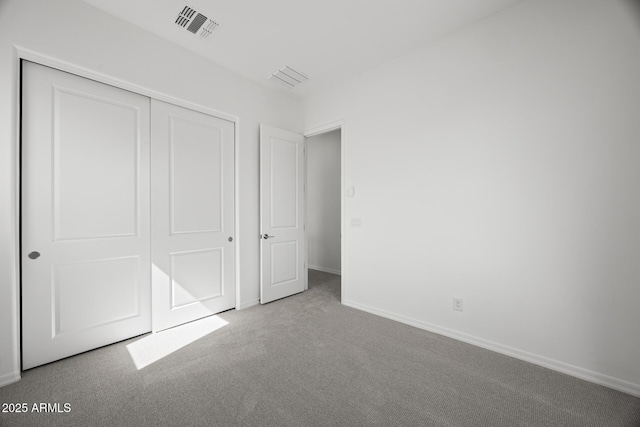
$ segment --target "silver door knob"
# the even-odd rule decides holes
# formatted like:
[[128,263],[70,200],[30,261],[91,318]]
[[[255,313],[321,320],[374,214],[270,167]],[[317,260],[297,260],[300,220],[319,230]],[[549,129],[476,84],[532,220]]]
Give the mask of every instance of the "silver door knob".
[[264,239],[274,238],[276,236],[271,236],[267,234],[263,234],[262,237]]
[[28,254],[28,258],[29,258],[34,260],[40,257],[40,253],[36,251],[34,251]]

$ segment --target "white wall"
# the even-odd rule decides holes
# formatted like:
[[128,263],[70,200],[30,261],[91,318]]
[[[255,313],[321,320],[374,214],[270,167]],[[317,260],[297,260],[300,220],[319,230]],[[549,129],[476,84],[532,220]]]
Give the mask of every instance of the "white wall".
[[263,122],[301,133],[302,120],[298,102],[272,91],[260,87],[217,65],[153,35],[114,18],[78,0],[1,0],[0,5],[0,125],[0,252],[0,385],[17,379],[20,364],[16,358],[19,340],[16,318],[18,282],[16,243],[17,239],[17,151],[17,97],[19,84],[17,47],[50,57],[46,62],[84,68],[87,76],[100,79],[99,73],[119,81],[127,88],[142,86],[147,94],[159,93],[239,117],[239,159],[240,257],[241,262],[239,303],[244,306],[257,302],[259,297],[258,147],[259,123]]
[[[638,16],[616,1],[586,0],[529,0],[313,98],[306,102],[306,129],[344,117],[346,171],[345,186],[356,186],[356,197],[346,199],[346,257],[349,261],[344,303],[471,342],[639,395],[640,391],[640,211],[640,39]],[[453,296],[464,298],[464,312],[452,311]],[[349,228],[350,218],[362,218],[362,228]]]
[[340,243],[341,223],[340,219],[341,207],[341,160],[340,129],[313,136],[306,139],[307,163],[307,226],[308,248],[308,262],[309,268],[339,274],[341,269],[340,260],[341,248]]

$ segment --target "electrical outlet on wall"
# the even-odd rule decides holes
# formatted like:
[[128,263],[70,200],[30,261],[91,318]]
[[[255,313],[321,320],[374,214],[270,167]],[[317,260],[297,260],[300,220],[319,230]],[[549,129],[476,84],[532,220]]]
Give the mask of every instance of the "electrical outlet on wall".
[[459,311],[463,311],[463,300],[462,298],[454,297],[453,300],[453,310]]

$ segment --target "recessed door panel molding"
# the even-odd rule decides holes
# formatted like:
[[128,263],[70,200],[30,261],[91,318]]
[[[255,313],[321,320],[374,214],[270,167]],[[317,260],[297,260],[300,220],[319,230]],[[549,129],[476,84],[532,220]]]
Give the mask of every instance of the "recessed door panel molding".
[[171,234],[221,232],[225,207],[223,198],[224,172],[223,163],[224,159],[223,142],[226,137],[233,139],[233,135],[225,135],[229,130],[217,123],[203,123],[187,119],[178,115],[169,116],[170,146],[169,150],[170,194]]
[[288,242],[271,243],[271,280],[270,286],[272,287],[286,284],[299,279],[298,274],[298,265],[299,261],[298,256],[298,241],[290,241]]
[[171,253],[171,275],[172,297],[171,310],[191,304],[205,301],[224,296],[224,271],[223,248],[214,248],[205,250]]
[[22,369],[30,368],[147,332],[151,329],[149,141],[149,98],[110,86],[29,62],[24,62],[22,84],[22,236],[21,240],[22,284]]
[[271,204],[271,226],[272,230],[284,228],[296,228],[298,225],[298,203],[299,165],[297,161],[299,155],[298,151],[303,148],[294,141],[272,137],[270,141],[271,152],[270,159],[271,179],[270,186],[273,199],[281,202]]
[[[54,338],[61,334],[92,329],[109,324],[136,317],[140,315],[140,301],[138,280],[140,268],[140,257],[133,257],[96,260],[54,266],[53,291],[54,297],[53,318],[55,326],[54,331]],[[93,302],[93,304],[83,304],[78,301]]]
[[260,300],[263,304],[301,292],[306,288],[307,268],[305,263],[306,249],[306,239],[304,225],[304,136],[266,125],[261,125],[260,132],[260,209],[261,247]]
[[115,100],[63,87],[53,87],[53,145],[52,149],[53,163],[52,171],[55,235],[55,241],[65,240],[136,236],[138,223],[139,188],[140,110],[138,106],[119,102]]
[[153,142],[151,151],[152,191],[152,250],[153,312],[153,330],[158,331],[235,307],[234,170],[234,123],[229,121],[156,100],[151,100],[152,115],[151,132]]

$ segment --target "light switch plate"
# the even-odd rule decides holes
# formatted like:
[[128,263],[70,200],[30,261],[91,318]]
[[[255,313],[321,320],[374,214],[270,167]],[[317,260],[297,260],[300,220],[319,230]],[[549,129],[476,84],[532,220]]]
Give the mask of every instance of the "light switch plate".
[[353,186],[349,186],[346,191],[346,196],[349,197],[354,197],[355,195],[355,187]]

